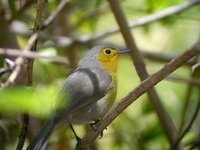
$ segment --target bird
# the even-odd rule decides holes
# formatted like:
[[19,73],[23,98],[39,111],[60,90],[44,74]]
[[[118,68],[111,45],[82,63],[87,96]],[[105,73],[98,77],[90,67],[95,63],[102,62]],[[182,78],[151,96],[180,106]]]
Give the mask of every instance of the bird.
[[117,80],[116,76],[117,72],[117,66],[120,54],[131,52],[131,49],[123,49],[117,48],[110,46],[104,45],[100,45],[92,48],[90,50],[80,61],[77,67],[67,78],[64,82],[58,94],[56,101],[56,109],[52,116],[46,121],[38,134],[29,145],[26,150],[40,150],[44,148],[49,138],[54,130],[58,128],[64,124],[89,124],[89,123],[101,120],[112,106],[116,98],[117,92]]

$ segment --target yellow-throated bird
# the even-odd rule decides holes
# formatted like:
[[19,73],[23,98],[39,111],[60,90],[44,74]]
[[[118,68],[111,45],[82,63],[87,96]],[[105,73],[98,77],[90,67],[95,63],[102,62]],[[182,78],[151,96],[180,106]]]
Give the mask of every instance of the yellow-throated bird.
[[130,50],[124,50],[106,46],[97,46],[92,48],[86,56],[80,60],[78,67],[73,72],[65,81],[58,95],[58,101],[59,107],[55,114],[46,122],[41,130],[32,143],[28,146],[27,150],[38,150],[42,149],[54,129],[64,123],[69,124],[80,124],[89,123],[93,121],[101,120],[112,105],[116,98],[117,90],[117,84],[116,75],[118,59],[120,54],[130,52]]

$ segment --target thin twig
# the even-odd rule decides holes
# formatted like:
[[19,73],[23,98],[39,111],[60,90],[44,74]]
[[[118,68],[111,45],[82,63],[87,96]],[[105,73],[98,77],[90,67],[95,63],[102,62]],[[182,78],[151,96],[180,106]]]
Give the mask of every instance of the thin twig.
[[21,130],[19,137],[20,140],[19,140],[16,150],[22,150],[24,143],[24,141],[26,138],[28,127],[29,119],[29,115],[27,114],[23,114],[22,117],[22,127],[20,127],[24,130]]
[[[84,16],[77,21],[77,23],[75,23],[74,28],[76,28],[80,26],[84,21],[91,20],[93,18],[98,17],[103,14],[108,12],[106,11],[109,11],[109,6],[106,2],[106,4],[94,10],[95,11],[90,12],[85,16]],[[121,3],[123,0],[120,0]]]
[[188,150],[194,150],[195,148],[199,148],[200,146],[200,144],[199,135],[196,140],[195,138],[195,141],[192,141],[190,144],[190,146]]
[[26,0],[24,4],[22,4],[24,5],[20,7],[18,11],[18,14],[22,14],[24,11],[28,9],[30,5],[33,5],[31,4],[35,1],[30,0]]
[[[183,106],[180,117],[179,132],[180,134],[184,128],[186,117],[187,113],[187,109],[188,110],[192,95],[192,92],[194,84],[193,85],[190,81],[187,88],[187,90]],[[192,66],[194,67],[197,63],[198,65],[198,56],[196,56],[194,60],[197,62]],[[190,76],[191,79],[193,80],[195,76],[194,77],[194,72],[192,72]],[[198,81],[195,81],[195,83],[198,83]]]
[[165,79],[167,80],[170,80],[183,83],[186,84],[188,84],[194,86],[200,86],[200,79],[192,77],[194,78],[191,77],[190,79],[189,79],[181,77],[173,76],[169,76]]
[[[20,7],[17,11],[17,17],[21,16],[22,13],[28,8],[29,8],[29,6],[35,1],[30,0],[27,0],[22,7]],[[8,18],[7,20],[9,24],[13,22],[13,14],[11,14]]]
[[[4,84],[5,87],[9,86],[15,83],[16,80],[20,73],[22,66],[24,62],[24,58],[22,57],[18,57],[15,61],[15,65],[16,65],[9,77]],[[25,49],[22,53],[23,56],[23,53],[26,53],[26,51],[30,50],[30,49],[32,45],[36,40],[38,37],[38,33],[34,33],[30,38],[28,41],[27,45]]]
[[[116,20],[118,24],[123,37],[128,48],[133,49],[133,51],[131,55],[135,68],[141,80],[141,81],[146,79],[149,75],[146,68],[142,56],[141,58],[141,54],[137,47],[134,39],[128,26],[128,24],[125,16],[120,5],[119,4],[117,0],[109,0],[110,6],[112,10]],[[172,146],[178,137],[178,133],[175,126],[166,111],[162,104],[160,99],[155,89],[153,88],[147,92],[150,101],[157,115],[160,122],[162,128],[171,146]],[[181,144],[178,148],[178,149],[182,149],[182,148]]]
[[144,17],[135,21],[131,21],[129,24],[130,27],[134,27],[143,26],[143,25],[151,23],[161,19],[163,19],[167,17],[171,16],[175,14],[177,14],[184,11],[189,8],[200,3],[200,0],[189,0],[191,1],[186,1],[186,2],[179,5],[173,6],[164,10],[153,14],[149,16]]
[[[170,52],[166,53],[160,52],[152,52],[144,50],[140,50],[144,58],[149,60],[152,61],[164,63],[166,63],[170,61],[179,55],[178,53]],[[183,64],[185,65],[187,65],[191,66],[195,64],[196,62],[196,60],[194,59],[189,60],[187,63]],[[155,50],[150,50],[153,51]],[[176,50],[171,50],[174,51]]]
[[[37,2],[36,9],[36,13],[35,24],[33,29],[33,33],[34,33],[29,40],[27,45],[24,51],[24,53],[27,51],[36,51],[36,48],[38,39],[41,26],[42,22],[42,14],[46,0],[38,0]],[[20,131],[20,135],[17,146],[17,150],[22,150],[23,148],[24,143],[27,135],[29,119],[29,115],[24,113],[22,116],[23,116],[21,132]],[[32,77],[33,63],[33,59],[28,59],[27,66],[27,73],[28,83],[26,84],[31,85],[32,83]],[[21,69],[21,64],[22,66],[26,58],[20,57],[16,58],[20,60],[20,63],[15,67],[19,69],[15,72],[17,73],[15,77],[15,80],[17,76],[18,76]],[[14,79],[13,81],[15,81]]]
[[196,119],[200,109],[200,98],[198,102],[198,103],[194,112],[194,114],[193,114],[191,119],[188,125],[179,137],[176,142],[171,148],[173,150],[174,150],[178,147],[177,146],[184,137],[188,132],[191,128],[195,120]]
[[6,73],[8,73],[12,72],[12,69],[10,68],[0,68],[0,77]]
[[[179,5],[173,6],[164,10],[153,14],[128,23],[130,28],[133,28],[141,26],[157,21],[175,14],[183,12],[187,9],[196,5],[200,3],[200,0],[191,0],[193,1],[188,1]],[[111,35],[115,34],[119,32],[119,28],[113,28],[104,32],[98,33],[94,35],[90,36],[92,37],[86,36],[76,37],[76,39],[71,38],[69,37],[65,37],[59,36],[58,40],[56,40],[59,44],[49,45],[52,46],[57,46],[62,47],[69,46],[74,40],[77,42],[83,43],[87,43],[93,41],[97,41],[102,39],[110,35]],[[49,25],[55,18],[57,16],[64,6],[65,5],[60,4],[58,4],[62,6],[61,9],[56,9],[50,16],[52,17],[48,17],[47,20],[48,21],[44,21],[44,25],[41,27],[42,29]],[[43,35],[40,37],[49,38],[49,34],[48,36]],[[19,31],[17,31],[18,33],[22,34],[24,34]],[[59,42],[61,37],[62,41],[61,43]],[[53,38],[56,39],[56,37]],[[61,0],[64,1],[66,0]],[[51,37],[53,37],[52,35]]]
[[28,51],[27,50],[23,51],[18,49],[14,49],[0,48],[0,55],[11,56],[16,56],[20,57],[19,56],[24,58],[39,59],[46,59],[51,61],[54,62],[67,65],[68,67],[69,63],[68,61],[65,57],[59,56],[47,56],[40,54],[36,53],[38,52]]
[[43,30],[52,23],[61,11],[66,5],[69,1],[70,0],[61,0],[59,4],[49,17],[46,19],[41,27],[41,30]]
[[143,81],[130,92],[124,97],[121,100],[117,105],[116,107],[115,107],[111,110],[108,113],[101,121],[96,124],[97,130],[90,130],[84,138],[78,143],[77,144],[76,149],[87,149],[87,148],[98,136],[105,128],[129,106],[135,101],[142,95],[170,74],[186,62],[198,53],[200,52],[200,43],[197,43],[191,48],[190,49],[174,59],[170,62],[162,67],[160,70],[153,74]]
[[[200,3],[200,0],[189,0],[191,1],[186,1],[186,2],[179,5],[173,6],[164,10],[153,14],[139,19],[134,21],[129,22],[129,27],[132,28],[133,28],[145,25],[165,18],[173,15],[184,11],[189,8],[194,6]],[[111,35],[118,33],[121,30],[118,28],[113,28],[101,33],[99,33],[97,34],[92,37],[91,40],[99,40]]]
[[104,13],[106,13],[109,7],[107,4],[103,6],[94,10],[93,12],[90,12],[85,16],[81,18],[76,22],[78,23],[75,23],[74,28],[76,28],[80,26],[83,22],[87,20],[91,20],[91,19],[101,15]]

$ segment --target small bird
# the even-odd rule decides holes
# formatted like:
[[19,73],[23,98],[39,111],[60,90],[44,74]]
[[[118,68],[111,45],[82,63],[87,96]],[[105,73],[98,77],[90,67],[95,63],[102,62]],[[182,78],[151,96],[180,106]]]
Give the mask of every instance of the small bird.
[[131,50],[125,49],[120,49],[107,46],[101,45],[92,48],[85,57],[81,59],[79,63],[77,68],[68,77],[64,82],[62,87],[57,97],[57,104],[56,113],[47,120],[37,136],[35,138],[30,144],[27,149],[30,150],[40,150],[44,148],[45,144],[52,133],[55,129],[59,127],[63,124],[85,124],[100,120],[102,119],[113,104],[116,98],[117,90],[117,81],[116,76],[118,59],[120,54],[125,53],[131,52]]

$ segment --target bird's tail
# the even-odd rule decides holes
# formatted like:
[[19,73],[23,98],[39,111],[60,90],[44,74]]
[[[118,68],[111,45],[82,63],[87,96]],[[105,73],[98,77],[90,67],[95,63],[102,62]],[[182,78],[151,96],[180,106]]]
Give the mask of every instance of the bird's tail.
[[27,148],[27,150],[40,150],[44,149],[44,145],[45,145],[49,137],[53,131],[56,126],[58,122],[54,119],[49,119],[51,120],[47,120],[43,126],[39,133],[30,144]]

